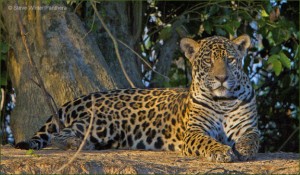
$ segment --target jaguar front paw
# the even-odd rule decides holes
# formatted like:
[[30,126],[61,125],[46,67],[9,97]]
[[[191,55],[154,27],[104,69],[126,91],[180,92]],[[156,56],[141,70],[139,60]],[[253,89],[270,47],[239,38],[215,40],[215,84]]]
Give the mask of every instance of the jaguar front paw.
[[65,150],[76,150],[78,149],[80,145],[82,140],[80,138],[74,137],[67,137],[67,138],[59,136],[55,136],[57,137],[53,137],[51,140],[52,145],[60,149]]
[[237,158],[234,153],[230,146],[224,145],[225,146],[215,148],[215,149],[210,150],[210,152],[207,158],[208,158],[208,160],[216,162],[224,163],[231,162],[235,161]]
[[[77,150],[79,148],[83,141],[81,138],[75,137],[68,137],[60,135],[56,135],[51,139],[51,143],[53,146],[63,150]],[[86,141],[82,149],[85,150],[91,150],[95,149],[95,145],[87,141]]]
[[234,151],[240,161],[245,161],[254,159],[255,155],[258,151],[259,145],[259,138],[257,134],[252,134],[250,135],[246,135],[240,138],[239,139],[237,142],[234,147]]

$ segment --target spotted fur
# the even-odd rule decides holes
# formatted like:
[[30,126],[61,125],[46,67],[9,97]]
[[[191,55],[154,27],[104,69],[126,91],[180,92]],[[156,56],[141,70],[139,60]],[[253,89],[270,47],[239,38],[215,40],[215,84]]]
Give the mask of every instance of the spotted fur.
[[200,156],[212,161],[223,162],[230,162],[237,159],[244,160],[252,158],[258,150],[259,140],[259,132],[257,128],[257,116],[255,94],[248,78],[242,69],[242,60],[246,50],[250,44],[250,38],[245,34],[231,41],[219,36],[206,38],[198,42],[187,38],[181,40],[180,46],[192,65],[192,75],[193,79],[190,88],[132,89],[116,90],[105,92],[98,92],[83,96],[65,104],[59,110],[60,123],[65,127],[60,131],[52,116],[31,139],[16,144],[16,148],[25,149],[41,149],[50,144],[62,149],[77,149],[87,131],[91,118],[92,99],[94,98],[95,114],[90,135],[89,135],[84,149],[110,149],[114,148],[129,149],[168,150],[172,151],[181,150],[184,155]]

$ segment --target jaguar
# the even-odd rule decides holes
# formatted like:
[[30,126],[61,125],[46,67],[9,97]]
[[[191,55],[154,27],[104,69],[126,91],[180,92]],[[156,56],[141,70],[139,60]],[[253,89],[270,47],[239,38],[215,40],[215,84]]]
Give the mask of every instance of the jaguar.
[[179,44],[182,51],[191,64],[192,74],[192,81],[188,88],[123,89],[92,93],[75,99],[63,105],[58,111],[61,128],[52,115],[31,139],[17,143],[15,147],[19,149],[41,149],[50,145],[66,150],[78,148],[88,130],[89,124],[93,123],[87,137],[84,149],[135,149],[181,151],[184,156],[198,156],[214,162],[223,162],[242,161],[253,159],[258,151],[259,143],[259,131],[257,125],[257,114],[255,93],[250,81],[242,67],[242,62],[251,43],[250,36],[242,35],[232,40],[219,36],[208,37],[198,41],[188,38],[182,38]]

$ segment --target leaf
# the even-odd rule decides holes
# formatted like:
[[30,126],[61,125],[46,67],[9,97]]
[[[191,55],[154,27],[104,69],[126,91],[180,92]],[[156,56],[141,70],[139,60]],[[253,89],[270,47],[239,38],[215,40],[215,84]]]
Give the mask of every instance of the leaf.
[[4,76],[1,72],[0,81],[0,85],[3,86],[7,86],[7,78],[6,73]]
[[0,43],[1,53],[5,53],[4,54],[8,52],[9,49],[8,44],[1,42]]
[[283,42],[288,40],[291,36],[291,34],[294,30],[294,24],[285,19],[281,19],[273,28],[272,26],[271,34],[272,32],[272,37],[275,42],[276,45],[281,44]]
[[32,149],[30,149],[26,151],[26,155],[33,155],[34,154],[34,150]]
[[234,35],[234,31],[231,25],[227,24],[222,26],[226,31],[232,35]]
[[272,47],[270,51],[270,55],[277,54],[282,50],[282,46],[278,45],[273,47]]
[[36,157],[40,157],[40,155],[36,154],[34,150],[32,149],[30,149],[26,151],[26,155],[30,155]]
[[[50,5],[50,4],[52,0],[44,0],[44,1],[46,5]],[[73,3],[69,0],[67,2],[68,4]],[[74,4],[74,1],[73,2]]]
[[269,64],[274,62],[274,60],[278,60],[279,59],[279,55],[275,54],[273,55],[272,55],[268,58],[267,63]]
[[275,60],[272,62],[273,68],[273,70],[276,76],[279,76],[282,70],[282,65],[280,61],[279,60]]
[[146,50],[149,50],[151,48],[152,44],[151,40],[150,42],[150,37],[147,37],[144,41],[144,45]]
[[229,23],[233,26],[232,27],[236,29],[240,26],[240,22],[236,20],[234,20]]
[[216,31],[217,35],[225,36],[226,34],[226,33],[223,29],[219,28],[216,28]]
[[273,71],[274,71],[276,76],[277,76],[281,73],[282,69],[282,64],[280,60],[280,56],[276,54],[275,54],[271,56],[270,56],[267,61],[268,64],[271,64],[272,67],[271,67]]
[[289,58],[283,53],[285,52],[280,52],[279,55],[279,60],[280,60],[282,65],[288,69],[291,69],[291,62]]
[[5,54],[0,53],[0,60],[6,61],[7,55]]
[[212,16],[218,12],[219,11],[219,7],[216,5],[214,5],[210,7],[209,11],[209,15]]
[[289,39],[290,37],[290,33],[288,29],[282,28],[276,28],[270,31],[272,31],[272,37],[275,43],[276,44],[280,44],[285,41]]
[[171,36],[172,31],[172,27],[171,26],[167,26],[165,27],[160,31],[159,35],[159,39],[157,40],[163,39],[161,40],[166,40],[170,38]]
[[261,10],[261,16],[264,17],[268,17],[270,15],[264,10],[265,9]]
[[[266,20],[264,18],[261,18],[261,19],[257,20],[257,23],[259,28],[259,31],[262,31],[263,30],[264,31],[265,28],[262,27],[266,26]],[[266,35],[265,33],[264,35]],[[266,33],[266,32],[265,32]]]
[[296,34],[296,38],[299,39],[300,39],[300,31],[297,31]]
[[300,45],[298,45],[296,49],[294,59],[297,61],[300,57]]
[[212,28],[212,26],[210,22],[208,21],[204,21],[203,26],[205,31],[209,34],[211,34]]
[[243,16],[241,17],[247,21],[251,21],[253,18],[252,17],[248,12],[244,11],[239,11],[239,16]]

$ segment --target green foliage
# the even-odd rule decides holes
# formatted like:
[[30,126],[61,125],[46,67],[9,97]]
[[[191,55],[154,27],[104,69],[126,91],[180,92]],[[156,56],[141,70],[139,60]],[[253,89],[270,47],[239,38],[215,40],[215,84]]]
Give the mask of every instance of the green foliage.
[[9,48],[8,44],[4,42],[0,42],[0,51],[1,51],[0,55],[1,59],[0,57],[1,66],[0,64],[1,68],[0,83],[1,86],[7,86],[8,80],[8,76],[6,68],[6,64],[7,56]]
[[274,72],[276,76],[279,76],[281,72],[282,72],[284,67],[288,69],[292,68],[291,67],[291,62],[289,58],[284,54],[285,53],[281,51],[279,54],[274,54],[268,58],[267,62],[270,66],[271,64],[271,68]]
[[179,57],[175,58],[173,63],[172,64],[168,76],[169,74],[170,81],[166,82],[165,82],[161,85],[164,87],[187,87],[189,82],[189,80],[187,77],[188,70],[190,69],[188,65],[187,64],[187,60],[185,60],[183,59],[185,58],[177,56]]
[[30,149],[26,151],[26,155],[34,156],[35,157],[39,157],[39,155],[35,153],[36,152],[32,149]]
[[159,35],[158,39],[160,40],[163,39],[161,40],[165,40],[169,39],[172,33],[171,34],[172,30],[172,27],[169,25],[165,26],[159,33]]

